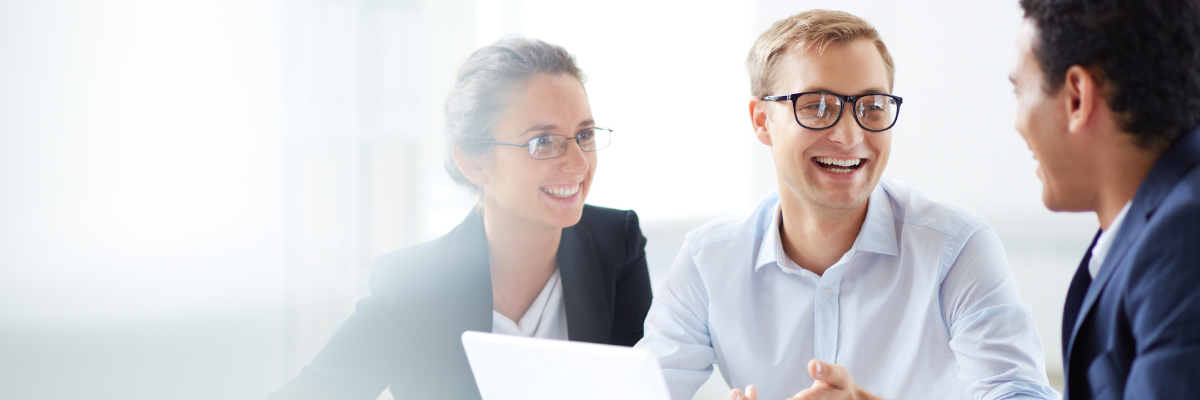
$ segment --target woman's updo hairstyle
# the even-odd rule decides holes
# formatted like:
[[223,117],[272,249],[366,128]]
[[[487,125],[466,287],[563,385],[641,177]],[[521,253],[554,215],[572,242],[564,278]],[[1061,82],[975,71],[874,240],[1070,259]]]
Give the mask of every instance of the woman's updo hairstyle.
[[[456,146],[468,156],[481,156],[491,147],[485,141],[493,140],[495,127],[530,77],[539,74],[568,74],[583,83],[585,78],[572,56],[564,48],[535,39],[514,37],[503,39],[474,51],[458,70],[456,82],[447,97],[445,109],[445,127],[449,150]],[[448,151],[444,166],[454,181],[479,194],[480,189],[462,174]]]

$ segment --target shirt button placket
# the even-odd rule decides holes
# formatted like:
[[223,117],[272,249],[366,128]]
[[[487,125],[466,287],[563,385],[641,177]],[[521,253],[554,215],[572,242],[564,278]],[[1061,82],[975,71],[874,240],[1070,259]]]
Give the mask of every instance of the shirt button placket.
[[838,340],[839,312],[838,296],[833,288],[840,287],[841,268],[831,268],[818,282],[819,290],[815,293],[814,310],[815,325],[814,334],[814,354],[815,358],[832,363],[836,362]]

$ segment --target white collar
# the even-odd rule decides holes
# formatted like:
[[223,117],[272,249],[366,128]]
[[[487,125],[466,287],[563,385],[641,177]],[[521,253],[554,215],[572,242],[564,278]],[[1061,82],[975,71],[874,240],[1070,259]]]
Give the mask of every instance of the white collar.
[[1132,204],[1132,199],[1124,205],[1124,206],[1109,225],[1109,229],[1103,230],[1091,252],[1091,258],[1089,262],[1088,269],[1089,273],[1093,279],[1097,276],[1103,263],[1107,256],[1114,240]]

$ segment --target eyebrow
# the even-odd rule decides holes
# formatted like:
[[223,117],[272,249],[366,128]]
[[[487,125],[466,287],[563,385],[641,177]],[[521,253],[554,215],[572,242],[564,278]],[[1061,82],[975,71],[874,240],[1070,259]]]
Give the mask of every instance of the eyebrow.
[[[545,124],[532,127],[523,132],[519,137],[523,137],[533,132],[541,132],[552,131],[558,128],[558,126],[553,124]],[[581,122],[578,126],[582,129],[588,127],[595,125],[594,120],[590,119]]]
[[[873,87],[862,90],[858,93],[851,95],[872,94],[890,94],[889,92],[881,88],[877,87]],[[810,87],[805,89],[800,93],[811,92],[825,92],[839,94],[839,93],[826,87]]]
[[546,124],[542,125],[538,125],[530,128],[523,132],[522,136],[531,132],[542,131],[548,131],[553,130],[557,128],[557,126],[552,124]]

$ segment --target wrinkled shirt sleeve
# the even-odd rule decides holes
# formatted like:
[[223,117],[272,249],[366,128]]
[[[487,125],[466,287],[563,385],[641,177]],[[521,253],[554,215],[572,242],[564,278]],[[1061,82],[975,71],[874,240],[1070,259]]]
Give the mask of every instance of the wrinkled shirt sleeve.
[[647,350],[659,360],[672,400],[687,400],[692,398],[697,390],[712,375],[715,356],[708,327],[708,298],[704,284],[686,241],[659,289],[645,321],[645,336],[635,347]]
[[951,338],[949,343],[958,364],[958,377],[968,383],[968,393],[972,399],[1041,399],[1056,400],[1062,397],[1049,386],[1046,374],[1044,352],[1033,320],[1030,305],[1022,303],[1001,243],[991,228],[982,219],[969,222],[959,234],[954,246],[961,248],[956,257],[948,257],[943,268],[945,276],[941,286],[942,312],[947,324]]

